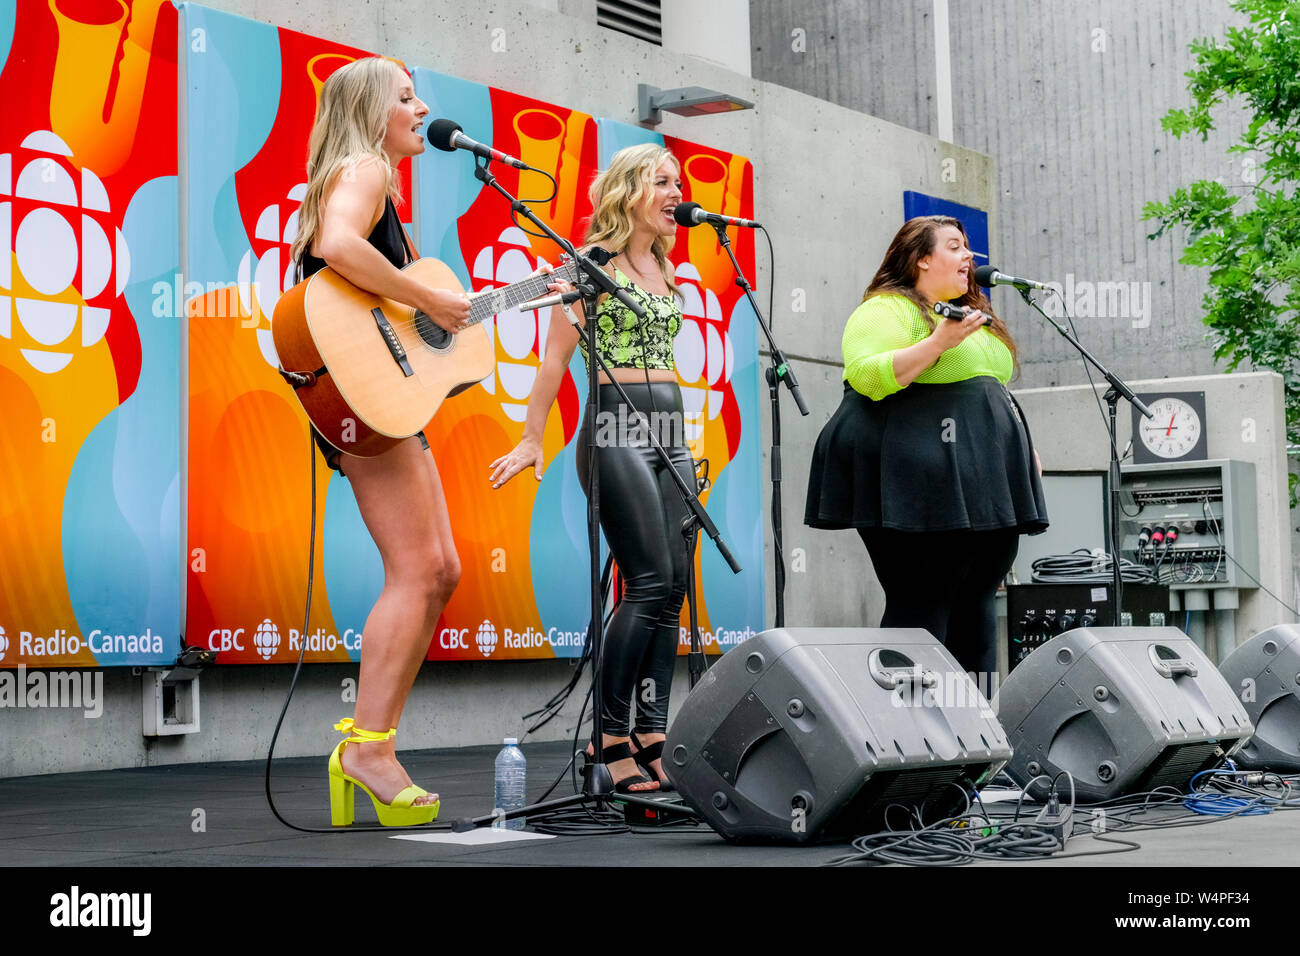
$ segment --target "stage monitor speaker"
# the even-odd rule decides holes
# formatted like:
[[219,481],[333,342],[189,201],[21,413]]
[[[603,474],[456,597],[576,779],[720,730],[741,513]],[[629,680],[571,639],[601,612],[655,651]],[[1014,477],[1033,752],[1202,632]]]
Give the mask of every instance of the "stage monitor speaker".
[[[996,698],[997,711],[1014,750],[1007,772],[1036,799],[1047,796],[1048,783],[1067,771],[1073,778],[1075,795],[1080,802],[1095,802],[1169,785],[1185,792],[1192,776],[1235,751],[1253,730],[1245,710],[1227,682],[1190,638],[1174,627],[1099,627],[1076,629],[1055,637],[1029,655],[1004,681]],[[1068,798],[1069,786],[1062,775],[1057,790]]]
[[1254,734],[1234,756],[1234,762],[1244,768],[1269,770],[1279,773],[1300,773],[1300,625],[1281,624],[1260,632],[1235,649],[1220,665],[1220,672],[1241,701],[1254,727]]
[[684,703],[667,736],[665,758],[669,775],[686,802],[729,842],[803,843],[836,839],[885,830],[887,821],[897,828],[909,827],[918,811],[927,824],[965,811],[968,801],[962,790],[993,777],[1012,753],[988,700],[940,643],[922,629],[791,628],[767,630],[733,648],[709,669]]

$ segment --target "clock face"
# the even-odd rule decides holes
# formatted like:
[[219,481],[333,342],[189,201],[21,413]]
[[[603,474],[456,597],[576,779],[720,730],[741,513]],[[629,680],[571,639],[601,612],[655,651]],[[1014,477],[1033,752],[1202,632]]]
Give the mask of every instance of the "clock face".
[[1201,437],[1203,427],[1200,415],[1191,405],[1181,399],[1172,397],[1163,397],[1149,403],[1154,418],[1139,417],[1138,426],[1141,441],[1152,454],[1164,459],[1178,459],[1184,457],[1195,448]]

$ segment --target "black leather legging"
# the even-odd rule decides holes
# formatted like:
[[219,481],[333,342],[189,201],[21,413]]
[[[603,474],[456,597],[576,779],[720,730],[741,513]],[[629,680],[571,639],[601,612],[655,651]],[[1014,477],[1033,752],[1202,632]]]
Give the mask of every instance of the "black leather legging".
[[[679,618],[687,583],[687,553],[680,526],[688,513],[675,485],[651,444],[637,432],[633,412],[625,407],[613,386],[601,385],[597,429],[600,524],[623,581],[624,593],[603,636],[602,721],[604,733],[620,737],[629,734],[632,698],[636,699],[635,733],[666,733],[670,690],[679,637]],[[680,388],[674,382],[623,385],[634,407],[659,423],[656,433],[688,487],[695,489],[694,463],[685,442]],[[589,467],[587,442],[591,426],[588,412],[578,437],[577,460],[578,475],[586,488]]]

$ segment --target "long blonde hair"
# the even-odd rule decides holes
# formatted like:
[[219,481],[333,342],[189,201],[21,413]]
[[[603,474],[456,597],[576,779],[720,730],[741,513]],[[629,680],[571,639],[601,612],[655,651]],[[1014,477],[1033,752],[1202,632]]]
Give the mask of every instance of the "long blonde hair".
[[298,231],[291,248],[291,258],[297,262],[309,250],[320,229],[320,210],[326,188],[340,172],[371,157],[380,161],[386,173],[386,191],[396,200],[400,199],[393,163],[383,147],[387,124],[393,108],[392,80],[396,74],[406,75],[399,64],[385,57],[368,57],[351,62],[335,71],[323,85],[310,138],[307,165],[308,186],[298,213]]
[[[669,150],[653,143],[624,148],[614,155],[607,169],[599,173],[592,183],[589,193],[594,209],[584,240],[585,244],[606,246],[611,252],[623,253],[633,231],[633,214],[643,206],[652,195],[654,173],[666,158],[680,169],[680,164]],[[667,286],[675,295],[678,291],[668,259],[676,237],[656,236],[651,244],[651,250]]]

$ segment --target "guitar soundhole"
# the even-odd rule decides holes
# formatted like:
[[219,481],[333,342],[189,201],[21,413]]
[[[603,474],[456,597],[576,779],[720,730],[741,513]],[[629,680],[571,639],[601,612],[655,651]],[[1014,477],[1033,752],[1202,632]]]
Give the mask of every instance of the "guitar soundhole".
[[453,343],[453,336],[437,324],[425,313],[418,311],[415,316],[415,327],[422,340],[429,346],[435,350],[444,351],[450,348]]

